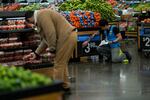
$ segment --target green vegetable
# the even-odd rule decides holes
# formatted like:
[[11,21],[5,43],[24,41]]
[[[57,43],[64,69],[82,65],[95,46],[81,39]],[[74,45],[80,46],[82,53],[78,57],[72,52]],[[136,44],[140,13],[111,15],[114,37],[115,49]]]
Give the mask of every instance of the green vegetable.
[[139,4],[131,7],[136,11],[149,10],[150,10],[150,3],[141,3]]
[[45,85],[51,84],[54,82],[51,79],[45,76],[35,73],[31,72],[30,70],[26,70],[21,67],[16,67],[12,66],[8,67],[3,67],[5,66],[0,65],[0,92],[9,91],[14,91],[20,89],[29,88]]
[[40,8],[40,4],[35,4],[37,3],[30,5],[20,8],[20,11],[30,11],[39,10]]
[[102,19],[106,19],[111,21],[112,20],[115,18],[113,10],[111,5],[109,4],[104,0],[81,0],[83,1],[77,0],[69,0],[71,1],[67,1],[59,5],[59,10],[64,11],[80,10],[87,10],[95,12],[99,12],[101,14],[102,18]]

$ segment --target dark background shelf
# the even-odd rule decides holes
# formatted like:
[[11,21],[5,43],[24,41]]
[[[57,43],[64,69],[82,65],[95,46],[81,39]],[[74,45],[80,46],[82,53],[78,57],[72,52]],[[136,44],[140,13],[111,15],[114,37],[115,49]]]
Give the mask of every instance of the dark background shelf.
[[0,30],[0,35],[3,34],[18,33],[23,33],[34,32],[34,29],[32,28],[26,28],[28,29],[24,29],[12,30]]
[[78,32],[87,31],[95,31],[99,29],[99,27],[97,28],[78,28],[77,30]]
[[150,23],[144,23],[140,22],[136,25],[141,26],[143,25],[144,26],[149,26],[150,28]]
[[0,11],[0,18],[7,18],[20,17],[24,17],[26,12],[24,11]]

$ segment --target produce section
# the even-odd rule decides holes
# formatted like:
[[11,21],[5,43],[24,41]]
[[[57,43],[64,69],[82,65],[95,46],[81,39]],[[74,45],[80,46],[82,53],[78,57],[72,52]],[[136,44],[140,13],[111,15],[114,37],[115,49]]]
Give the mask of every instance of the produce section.
[[[62,98],[62,93],[61,93],[63,90],[62,86],[62,82],[60,81],[55,81],[50,78],[47,77],[40,74],[34,73],[29,70],[25,70],[24,68],[20,67],[8,66],[4,66],[0,65],[0,97],[2,100],[11,99],[24,99],[28,100],[38,98],[38,100],[43,98],[43,99],[47,97],[49,98],[53,98],[53,100],[59,100],[56,98]],[[55,97],[54,95],[55,93]]]
[[[138,23],[139,22],[149,23],[149,17],[146,17],[149,13],[144,14],[141,8],[143,7],[145,11],[149,9],[149,3],[132,3],[126,2],[128,3],[121,2],[123,3],[119,5],[120,2],[118,2],[115,0],[106,0],[108,1],[100,0],[83,0],[85,1],[77,0],[70,0],[62,3],[58,5],[60,13],[74,26],[77,28],[78,35],[83,35],[92,34],[96,32],[98,30],[99,26],[99,21],[102,19],[106,19],[110,21],[112,21],[115,17],[113,16],[117,13],[113,11],[115,10],[117,5],[120,9],[131,7],[136,11],[141,11],[141,14],[138,13],[140,16],[137,18],[135,18],[131,15],[122,15],[120,21],[115,19],[117,24],[116,25],[120,27],[120,31],[126,31],[125,36],[133,37],[137,37],[137,20],[138,18]],[[31,28],[34,26],[28,24],[28,25],[24,23],[24,19],[12,20],[7,19],[0,22],[0,33],[2,38],[4,38],[8,37],[10,33],[11,33],[13,37],[19,37],[15,40],[12,40],[6,41],[2,39],[3,42],[1,42],[0,47],[1,50],[19,50],[18,47],[22,50],[27,49],[29,49],[33,51],[37,46],[37,44],[41,41],[34,37],[30,39],[27,40],[29,41],[17,41],[21,39],[21,38],[18,34],[22,33],[24,36],[25,34],[24,33],[30,33],[32,30],[32,34],[35,31]],[[23,17],[25,13],[24,11],[32,10],[38,10],[43,8],[42,4],[40,4],[32,3],[28,5],[27,3],[23,4],[16,3],[14,4],[2,6],[0,10],[5,12],[1,12],[0,16],[3,18],[8,15],[8,17],[19,17],[19,14],[22,18]],[[41,61],[34,61],[39,63],[43,61],[44,60],[39,60]],[[13,11],[14,15],[12,16],[11,12],[9,11]],[[47,7],[51,7],[48,4]],[[31,41],[34,39],[35,38],[35,41]],[[5,35],[3,34],[7,34],[7,36]],[[109,22],[112,23],[114,22]],[[5,60],[0,60],[3,61]]]
[[[26,24],[24,18],[24,16],[25,12],[19,11],[3,11],[5,12],[0,12],[0,18],[1,16],[0,25],[0,55],[1,59],[0,60],[0,64],[2,64],[0,67],[0,74],[1,72],[0,78],[1,76],[0,83],[0,97],[2,100],[5,99],[20,99],[31,100],[29,99],[35,100],[47,98],[51,98],[54,100],[59,100],[56,98],[62,98],[63,92],[62,82],[60,81],[52,80],[50,76],[47,75],[43,76],[39,74],[35,73],[32,73],[30,70],[34,71],[46,68],[50,68],[54,64],[49,60],[48,50],[45,51],[44,55],[41,55],[41,58],[33,61],[23,61],[23,56],[28,54],[34,51],[37,47],[41,40],[39,35],[35,33],[35,30],[31,27],[34,27],[30,24]],[[31,69],[29,70],[24,70],[24,68],[27,69]]]
[[24,20],[8,20],[6,21],[2,21],[0,25],[0,30],[14,30],[19,29],[17,30],[21,29],[24,29],[25,27],[24,22],[26,21]]
[[150,11],[142,11],[140,15],[139,16],[139,21],[138,19],[139,22],[150,23],[149,21],[150,15]]
[[13,3],[8,5],[7,5],[3,7],[0,7],[0,11],[14,11],[20,9],[21,5],[17,3]]
[[59,5],[59,9],[62,11],[66,11],[79,10],[86,10],[100,13],[101,14],[101,18],[103,19],[107,19],[110,20],[114,19],[114,13],[111,5],[106,2],[103,0],[86,0],[82,1],[78,0],[69,0],[71,1],[67,1]]
[[[48,56],[48,52],[45,51],[45,56],[41,55],[42,57],[43,58],[30,62],[26,62],[22,60],[23,56],[28,54],[34,51],[37,47],[40,42],[40,38],[39,35],[35,34],[35,33],[34,29],[30,28],[33,26],[29,24],[26,24],[24,18],[21,16],[24,16],[24,13],[20,13],[21,18],[17,18],[19,17],[19,13],[16,18],[15,16],[16,12],[15,10],[13,15],[13,11],[11,12],[6,12],[9,16],[7,17],[4,12],[0,12],[4,14],[5,15],[0,16],[2,18],[3,18],[0,22],[0,38],[1,36],[0,43],[0,57],[1,55],[0,63],[4,65],[8,65],[10,66],[12,65],[19,66],[36,64],[38,67],[38,64],[50,62]],[[50,65],[52,66],[52,64],[47,64]],[[15,18],[12,18],[13,17]]]
[[0,11],[26,11],[31,10],[29,11],[33,10],[31,11],[38,10],[42,7],[41,5],[36,3],[32,4],[27,5],[29,4],[27,4],[23,5],[18,3],[14,3],[9,5],[8,5],[1,7],[0,6]]
[[[51,68],[54,64],[54,60],[50,56],[49,50],[47,49],[41,54],[37,57],[38,59],[31,61],[24,61],[23,56],[27,55],[35,51],[41,41],[41,38],[39,34],[37,34],[37,30],[33,24],[30,24],[25,21],[25,15],[26,11],[32,11],[44,9],[46,8],[58,11],[62,15],[66,18],[69,23],[76,28],[75,30],[77,33],[77,44],[71,59],[71,61],[76,61],[79,63],[75,63],[75,68],[74,63],[70,63],[73,67],[69,65],[69,71],[71,71],[69,78],[71,82],[76,82],[73,86],[73,100],[76,95],[80,89],[84,93],[89,86],[91,90],[91,88],[88,82],[92,80],[92,84],[97,83],[97,79],[101,78],[100,84],[107,88],[105,83],[111,87],[110,81],[102,83],[104,81],[108,81],[101,77],[96,78],[97,74],[104,75],[104,77],[106,73],[106,78],[108,78],[107,75],[115,82],[112,77],[115,75],[121,75],[125,68],[125,75],[128,70],[126,66],[134,64],[138,66],[137,61],[141,60],[136,58],[145,55],[144,62],[150,55],[150,8],[150,3],[146,1],[130,0],[77,0],[60,0],[60,3],[48,3],[44,4],[40,3],[16,3],[0,4],[0,99],[5,100],[17,99],[26,100],[44,100],[69,100],[61,97],[64,93],[63,86],[63,82],[57,81],[52,79],[52,75],[55,76],[52,72]],[[131,64],[125,65],[122,63],[118,65],[118,63],[113,64],[110,59],[101,56],[97,51],[98,46],[104,38],[99,23],[102,18],[108,20],[108,24],[117,26],[123,38],[121,42],[121,49],[126,49],[123,52],[127,50],[132,56]],[[121,76],[118,81],[120,94],[120,87],[122,88],[124,81],[120,81]],[[101,66],[98,73],[95,73],[98,68],[94,66],[95,62],[98,67]],[[83,46],[83,43],[87,43],[84,41],[91,39],[87,44],[87,46]],[[40,96],[47,94],[46,99],[41,99]],[[99,31],[101,34],[96,34],[92,39],[91,36]],[[79,99],[82,94],[78,93],[76,99]],[[142,51],[140,55],[134,50]],[[76,77],[76,81],[72,81],[72,77]],[[134,46],[133,52],[131,48],[130,44]],[[82,73],[80,78],[77,78],[79,73]],[[108,65],[106,60],[110,60],[110,61]],[[109,74],[115,72],[118,71],[116,74]],[[82,80],[85,79],[89,78],[88,81]],[[92,87],[93,91],[97,88]],[[82,77],[84,73],[86,78]],[[86,81],[84,85],[82,81]],[[137,91],[141,91],[139,87]],[[118,67],[123,65],[123,71],[122,67]],[[81,65],[85,66],[86,71],[83,66]],[[74,89],[74,85],[77,86]],[[104,68],[105,64],[107,66]],[[95,76],[93,77],[93,72]],[[131,75],[126,75],[127,77]],[[93,80],[96,79],[96,82]],[[53,95],[52,97],[48,96]],[[90,77],[92,74],[92,78]],[[53,97],[57,97],[55,99]],[[76,68],[81,67],[83,68]],[[92,69],[96,68],[95,70]]]
[[23,7],[22,7],[18,10],[21,11],[30,11],[39,10],[40,8],[40,4],[35,4],[37,3],[27,6]]
[[97,28],[99,26],[99,22],[101,18],[101,15],[99,13],[88,11],[74,11],[70,12],[63,12],[61,13],[71,24],[77,28]]
[[138,3],[140,4],[133,5],[132,8],[136,11],[141,11],[150,10],[150,3]]
[[50,78],[34,73],[33,73],[29,70],[25,70],[21,67],[15,67],[13,66],[9,67],[5,67],[1,65],[0,68],[0,92],[13,91],[19,90],[27,88],[31,88],[41,86],[53,84],[52,78],[51,80]]

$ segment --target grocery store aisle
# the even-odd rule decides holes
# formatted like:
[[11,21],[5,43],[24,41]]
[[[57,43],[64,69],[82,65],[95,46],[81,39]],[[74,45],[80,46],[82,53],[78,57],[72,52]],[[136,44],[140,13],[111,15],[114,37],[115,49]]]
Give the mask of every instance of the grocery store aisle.
[[140,53],[138,53],[136,45],[134,45],[132,43],[128,45],[128,48],[132,54],[133,58],[132,62],[129,64],[116,64],[93,62],[85,62],[75,63],[71,63],[69,67],[70,69],[71,76],[76,78],[76,82],[72,84],[72,95],[68,97],[68,99],[66,100],[149,100],[150,96],[150,57],[149,59],[145,59]]

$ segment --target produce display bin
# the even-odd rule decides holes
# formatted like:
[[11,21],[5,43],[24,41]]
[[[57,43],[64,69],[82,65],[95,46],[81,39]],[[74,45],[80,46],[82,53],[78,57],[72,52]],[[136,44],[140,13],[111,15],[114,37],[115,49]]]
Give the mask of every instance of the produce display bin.
[[[40,42],[40,38],[37,38],[35,35],[34,29],[32,28],[27,28],[27,27],[24,22],[25,14],[27,12],[23,11],[0,11],[0,18],[2,22],[1,21],[0,36],[2,42],[0,44],[0,51],[2,55],[1,56],[2,60],[0,60],[0,64],[1,63],[5,65],[8,65],[22,66],[27,69],[37,69],[45,67],[51,67],[51,63],[47,62],[42,62],[44,61],[43,59],[36,62],[36,63],[34,62],[27,64],[27,62],[24,62],[20,56],[24,57],[23,56],[36,50],[37,47]],[[25,27],[25,28],[20,27],[16,28],[15,27],[10,29],[7,27],[6,26],[18,26],[21,25]],[[27,50],[32,50],[28,52],[23,52]],[[11,40],[12,38],[16,38],[16,40]],[[8,55],[6,57],[6,54],[10,54]],[[5,25],[6,28],[4,28]],[[8,57],[9,59],[6,58]]]
[[54,83],[46,86],[43,86],[31,88],[21,90],[17,90],[12,92],[8,91],[9,92],[1,92],[0,95],[1,100],[14,100],[18,99],[27,100],[63,100],[63,85],[61,84],[64,84],[60,81],[54,81]]

